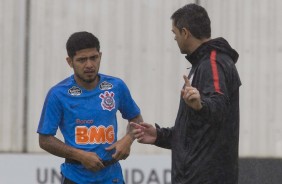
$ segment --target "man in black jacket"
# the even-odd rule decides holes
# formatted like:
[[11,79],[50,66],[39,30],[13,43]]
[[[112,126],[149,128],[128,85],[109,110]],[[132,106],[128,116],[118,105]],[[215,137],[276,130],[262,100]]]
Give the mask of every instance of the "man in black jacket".
[[139,125],[131,122],[131,125],[136,129],[132,130],[139,143],[151,144],[172,150],[172,184],[234,184],[238,183],[238,153],[239,131],[239,88],[241,84],[239,76],[235,65],[239,55],[228,43],[225,39],[221,38],[211,39],[211,29],[209,16],[204,8],[195,4],[189,4],[177,10],[171,17],[172,21],[172,31],[182,54],[187,54],[186,59],[191,63],[192,67],[189,73],[188,77],[184,76],[185,83],[181,93],[180,104],[174,127],[168,128],[160,128],[156,123],[156,128],[150,124],[144,122]]

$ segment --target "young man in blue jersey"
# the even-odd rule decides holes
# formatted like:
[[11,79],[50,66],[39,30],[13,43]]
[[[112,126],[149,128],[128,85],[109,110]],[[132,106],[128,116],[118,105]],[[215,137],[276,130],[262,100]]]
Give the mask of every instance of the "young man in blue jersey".
[[[111,183],[119,184],[124,183],[121,167],[118,161],[127,158],[130,153],[130,148],[134,140],[128,128],[127,134],[119,140],[117,140],[117,132],[118,128],[116,114],[119,109],[123,118],[133,122],[138,123],[142,121],[140,110],[132,98],[129,90],[126,85],[121,79],[99,73],[99,69],[101,60],[100,44],[98,39],[93,34],[86,32],[76,32],[70,36],[66,44],[68,56],[66,60],[75,73],[50,89],[46,97],[37,131],[39,135],[39,143],[41,148],[54,155],[65,158],[65,163],[61,164],[62,184],[113,184]],[[55,137],[58,127],[62,133],[64,138],[64,142]]]

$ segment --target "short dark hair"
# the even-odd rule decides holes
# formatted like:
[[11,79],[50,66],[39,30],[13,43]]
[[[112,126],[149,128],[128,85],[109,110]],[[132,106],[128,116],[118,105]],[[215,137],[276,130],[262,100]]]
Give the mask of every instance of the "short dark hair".
[[179,8],[176,12],[175,11],[171,17],[175,26],[181,31],[182,28],[186,28],[190,31],[192,35],[198,39],[206,38],[210,38],[211,36],[211,22],[207,12],[204,8],[196,4],[191,3],[186,5],[181,8]]
[[75,56],[76,52],[83,49],[92,48],[96,48],[98,52],[99,50],[100,52],[100,44],[98,38],[91,33],[84,31],[80,32],[76,32],[71,35],[67,41],[66,45],[66,49],[69,57],[73,58]]

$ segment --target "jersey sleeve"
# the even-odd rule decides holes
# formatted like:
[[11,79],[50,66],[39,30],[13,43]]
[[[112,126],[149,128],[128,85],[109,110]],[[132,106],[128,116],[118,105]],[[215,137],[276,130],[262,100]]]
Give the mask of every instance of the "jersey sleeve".
[[42,110],[40,119],[37,131],[37,133],[41,134],[50,135],[55,135],[57,131],[59,125],[61,121],[63,114],[62,106],[59,100],[55,94],[54,91],[50,90],[47,95],[45,100],[44,105]]
[[139,108],[133,99],[128,88],[124,82],[122,80],[120,83],[120,101],[119,110],[121,113],[123,118],[128,120],[131,119],[135,118],[136,116],[140,114],[140,110]]

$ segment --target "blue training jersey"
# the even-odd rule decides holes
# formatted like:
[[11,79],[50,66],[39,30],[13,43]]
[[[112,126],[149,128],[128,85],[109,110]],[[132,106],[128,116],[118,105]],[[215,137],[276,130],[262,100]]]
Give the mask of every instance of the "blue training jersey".
[[[117,132],[118,128],[116,114],[119,109],[123,118],[128,120],[134,118],[140,114],[140,110],[132,98],[128,88],[122,80],[114,77],[101,74],[97,74],[101,77],[98,85],[92,90],[87,90],[77,85],[73,75],[51,88],[46,97],[41,116],[37,132],[46,135],[55,135],[59,127],[63,135],[66,144],[73,147],[90,152],[94,152],[103,160],[111,160],[114,151],[107,151],[104,149],[117,141]],[[64,176],[79,184],[94,184],[123,183],[123,179],[121,167],[119,163],[111,165],[99,171],[95,172],[88,170],[81,164],[63,163],[61,166],[61,171]]]

